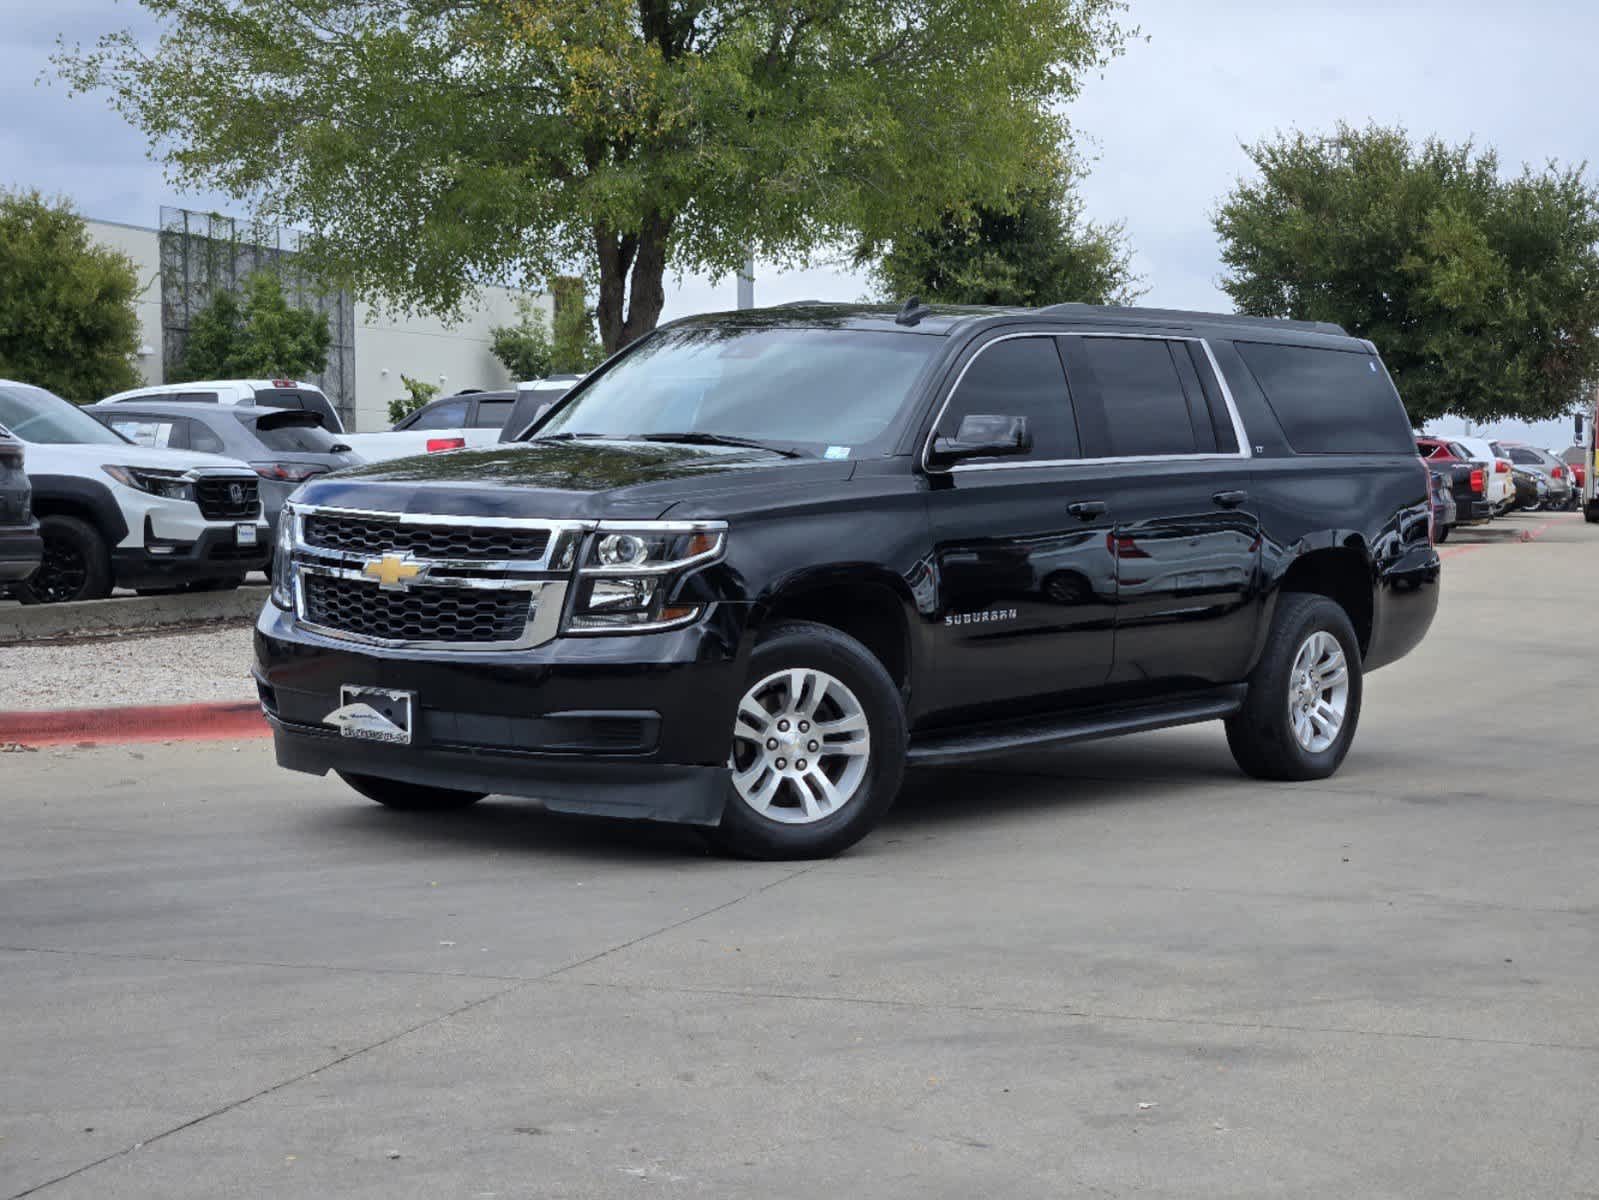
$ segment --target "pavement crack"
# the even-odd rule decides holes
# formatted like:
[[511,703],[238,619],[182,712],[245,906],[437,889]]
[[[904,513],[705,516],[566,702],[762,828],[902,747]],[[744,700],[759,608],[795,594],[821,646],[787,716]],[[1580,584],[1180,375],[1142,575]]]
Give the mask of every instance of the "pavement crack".
[[224,1104],[131,1145],[112,1152],[86,1164],[13,1194],[10,1200],[20,1200],[119,1159],[289,1087],[423,1030],[487,1004],[528,985],[520,982],[468,1002],[344,1053],[328,1061]]
[[719,913],[827,865],[822,861],[814,861],[726,901],[576,961],[564,965],[537,977],[536,982],[547,982],[563,974],[593,963],[705,918]]

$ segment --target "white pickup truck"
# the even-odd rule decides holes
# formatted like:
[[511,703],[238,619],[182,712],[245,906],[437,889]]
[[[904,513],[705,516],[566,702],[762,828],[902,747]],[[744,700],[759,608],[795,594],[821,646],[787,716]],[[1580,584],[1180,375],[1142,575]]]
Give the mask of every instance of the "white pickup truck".
[[1448,439],[1468,451],[1471,461],[1484,469],[1486,476],[1486,497],[1496,516],[1514,503],[1515,491],[1513,476],[1513,466],[1509,459],[1495,453],[1488,440],[1474,437],[1459,436]]
[[409,414],[389,431],[343,435],[342,440],[369,462],[459,449],[489,447],[505,439],[507,420],[516,412],[518,424],[528,424],[521,417],[529,412],[529,399],[533,400],[532,411],[539,415],[563,396],[581,377],[572,374],[521,383],[513,390],[467,392],[436,400]]

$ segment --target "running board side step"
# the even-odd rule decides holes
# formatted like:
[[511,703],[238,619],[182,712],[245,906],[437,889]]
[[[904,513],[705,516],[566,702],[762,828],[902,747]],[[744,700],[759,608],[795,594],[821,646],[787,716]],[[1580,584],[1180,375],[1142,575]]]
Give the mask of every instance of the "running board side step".
[[951,765],[1019,751],[1046,750],[1081,742],[1231,717],[1242,708],[1247,689],[1245,684],[1207,690],[1199,695],[1138,705],[1095,709],[1031,718],[1001,724],[937,732],[913,738],[908,751],[908,764],[916,766]]

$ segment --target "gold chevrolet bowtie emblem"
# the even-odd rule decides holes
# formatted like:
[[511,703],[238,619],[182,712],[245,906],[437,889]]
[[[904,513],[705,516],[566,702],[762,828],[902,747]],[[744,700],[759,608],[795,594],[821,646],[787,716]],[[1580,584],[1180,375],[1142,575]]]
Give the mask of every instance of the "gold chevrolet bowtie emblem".
[[418,564],[403,557],[389,554],[377,559],[367,561],[362,568],[363,575],[378,582],[383,589],[396,590],[405,590],[408,581],[414,580],[423,574],[424,568]]

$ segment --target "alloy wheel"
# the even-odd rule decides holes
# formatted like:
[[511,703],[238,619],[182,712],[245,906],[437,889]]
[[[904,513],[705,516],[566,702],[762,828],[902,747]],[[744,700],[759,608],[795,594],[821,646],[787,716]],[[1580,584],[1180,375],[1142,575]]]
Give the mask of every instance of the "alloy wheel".
[[811,824],[841,811],[860,791],[867,773],[870,753],[870,727],[861,702],[844,682],[822,671],[793,667],[765,677],[748,690],[739,704],[729,765],[733,784],[742,801],[763,817],[786,824]]
[[1341,643],[1330,633],[1323,630],[1314,632],[1303,642],[1296,655],[1289,679],[1288,709],[1291,727],[1300,746],[1311,753],[1322,753],[1336,743],[1347,713],[1349,697],[1349,668]]
[[54,537],[45,537],[40,564],[28,581],[30,588],[40,600],[51,603],[69,601],[80,594],[88,582],[89,563],[80,546],[70,540]]

